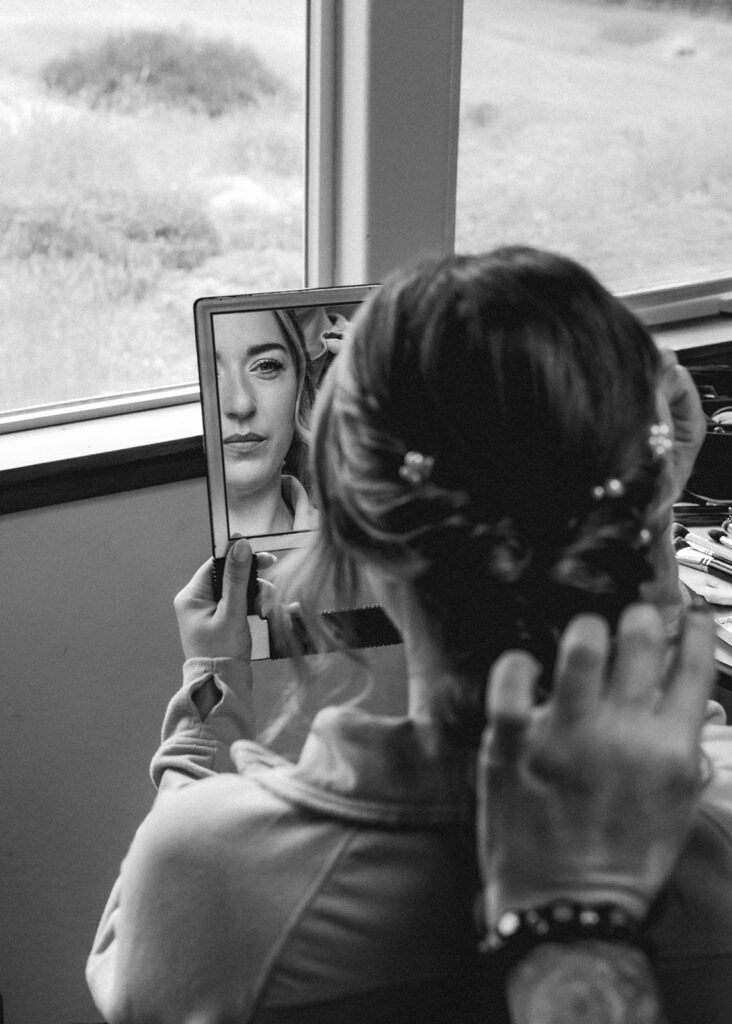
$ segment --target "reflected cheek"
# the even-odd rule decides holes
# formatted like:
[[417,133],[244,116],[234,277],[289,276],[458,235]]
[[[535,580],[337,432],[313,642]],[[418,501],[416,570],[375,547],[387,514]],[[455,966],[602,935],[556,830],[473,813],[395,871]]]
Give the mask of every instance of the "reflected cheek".
[[284,419],[277,432],[275,438],[275,447],[277,452],[277,456],[280,460],[284,460],[291,446],[294,435],[294,414],[288,419]]
[[282,453],[283,459],[289,449],[292,442],[295,430],[295,416],[296,392],[294,388],[288,388],[272,396],[269,411],[269,418],[271,426],[271,435],[278,451]]

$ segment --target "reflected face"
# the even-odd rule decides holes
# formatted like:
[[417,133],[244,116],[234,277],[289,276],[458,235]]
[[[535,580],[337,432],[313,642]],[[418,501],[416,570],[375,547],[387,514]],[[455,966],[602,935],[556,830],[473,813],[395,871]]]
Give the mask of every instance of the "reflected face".
[[276,316],[269,310],[218,315],[215,320],[215,341],[222,435],[227,489],[240,496],[252,495],[279,484],[283,462],[293,440],[297,387],[297,371],[295,361]]

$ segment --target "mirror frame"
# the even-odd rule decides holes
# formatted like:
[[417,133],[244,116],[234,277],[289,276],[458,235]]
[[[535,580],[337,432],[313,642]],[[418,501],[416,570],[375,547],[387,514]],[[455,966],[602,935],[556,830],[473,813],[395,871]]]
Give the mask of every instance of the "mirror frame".
[[[217,559],[224,558],[230,542],[227,510],[224,460],[220,421],[219,398],[215,351],[215,317],[220,314],[238,313],[321,306],[327,307],[352,303],[359,304],[379,285],[356,285],[223,296],[208,296],[197,298],[193,307],[200,387],[213,557]],[[255,535],[249,538],[255,550],[280,550],[304,545],[312,531],[293,531],[285,534]]]

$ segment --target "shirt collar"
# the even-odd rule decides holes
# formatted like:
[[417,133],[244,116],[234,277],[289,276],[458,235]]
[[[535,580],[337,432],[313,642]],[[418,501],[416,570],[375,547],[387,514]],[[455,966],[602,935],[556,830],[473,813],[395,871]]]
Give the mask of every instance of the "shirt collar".
[[317,529],[319,525],[319,514],[310,501],[305,489],[298,479],[292,476],[283,474],[281,481],[281,489],[284,500],[293,512],[293,530]]
[[446,757],[437,750],[433,732],[407,717],[375,716],[353,706],[323,708],[314,720],[297,764],[278,768],[260,775],[259,782],[293,802],[343,819],[386,826],[424,825],[435,826],[453,824],[462,818],[466,787],[459,782],[465,778],[463,759]]

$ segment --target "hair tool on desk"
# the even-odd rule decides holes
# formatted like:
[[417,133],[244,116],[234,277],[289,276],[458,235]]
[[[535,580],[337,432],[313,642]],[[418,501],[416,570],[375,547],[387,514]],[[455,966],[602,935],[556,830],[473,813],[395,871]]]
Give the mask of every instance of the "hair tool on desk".
[[[709,546],[708,538],[694,533],[687,528],[680,524],[674,524],[673,529],[673,534],[675,541],[680,539],[684,540],[689,547],[713,558],[729,564],[730,571],[732,571],[732,550],[728,553],[720,550],[715,550]],[[709,539],[717,542],[715,537],[711,535],[720,531],[709,530]],[[732,539],[730,539],[730,548],[732,548]],[[677,546],[677,550],[681,550],[681,546]]]
[[706,554],[690,546],[684,538],[678,536],[674,542],[677,561],[682,565],[693,568],[732,583],[732,564],[717,558],[711,554]]

